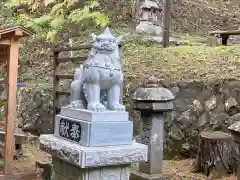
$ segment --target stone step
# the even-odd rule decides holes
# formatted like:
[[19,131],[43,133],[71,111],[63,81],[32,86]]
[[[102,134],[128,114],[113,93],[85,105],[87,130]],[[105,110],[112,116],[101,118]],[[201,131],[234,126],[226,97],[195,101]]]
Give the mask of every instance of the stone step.
[[[23,144],[26,139],[26,136],[22,130],[23,129],[17,128],[15,128],[15,144]],[[5,131],[2,131],[1,129],[0,134],[0,141],[3,142],[5,141]]]
[[52,160],[47,160],[41,161],[43,160],[37,160],[36,163],[36,168],[41,169],[43,169],[42,174],[42,178],[46,179],[50,179],[51,178],[52,166]]

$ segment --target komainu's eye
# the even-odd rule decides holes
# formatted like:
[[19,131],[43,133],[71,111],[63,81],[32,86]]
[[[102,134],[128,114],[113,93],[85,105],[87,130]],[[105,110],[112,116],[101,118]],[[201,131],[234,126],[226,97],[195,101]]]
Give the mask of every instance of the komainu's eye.
[[96,37],[96,41],[99,42],[102,40],[98,37]]

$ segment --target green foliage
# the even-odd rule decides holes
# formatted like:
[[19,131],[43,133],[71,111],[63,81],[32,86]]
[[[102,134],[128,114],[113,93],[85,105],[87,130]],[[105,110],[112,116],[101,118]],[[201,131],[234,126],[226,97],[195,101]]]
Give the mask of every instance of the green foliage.
[[36,31],[41,33],[37,34],[43,37],[47,40],[51,42],[55,41],[58,34],[64,30],[71,24],[76,24],[84,28],[101,27],[105,27],[109,23],[109,19],[105,14],[98,11],[97,9],[99,6],[99,2],[95,0],[89,0],[85,2],[85,8],[78,8],[77,4],[79,0],[42,0],[37,2],[29,0],[12,0],[7,3],[8,7],[17,7],[23,4],[28,7],[26,11],[17,12],[15,15],[15,20],[19,23],[25,26],[30,27]]
[[10,17],[14,14],[13,13],[12,9],[9,9],[6,5],[5,7],[5,3],[4,0],[0,0],[0,29],[2,29],[8,26],[11,26],[13,23],[14,25],[14,23],[11,18],[7,18]]

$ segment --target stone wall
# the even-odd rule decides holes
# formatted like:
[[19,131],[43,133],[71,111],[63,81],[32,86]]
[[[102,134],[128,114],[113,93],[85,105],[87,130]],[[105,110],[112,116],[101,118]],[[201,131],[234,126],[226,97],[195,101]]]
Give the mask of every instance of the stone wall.
[[[210,83],[198,82],[183,82],[174,84],[163,82],[161,84],[172,91],[176,97],[173,112],[166,115],[167,116],[165,124],[165,158],[172,158],[176,156],[192,157],[195,156],[198,148],[198,136],[201,131],[208,130],[218,130],[228,132],[228,126],[239,120],[240,120],[240,81],[236,80],[228,80],[224,81],[214,81]],[[135,123],[135,128],[140,123]]]
[[29,132],[30,132],[36,135],[40,135],[42,133],[51,133],[52,129],[53,106],[52,99],[52,90],[53,89],[48,86],[40,85],[30,85],[32,86],[22,87],[18,89],[18,104],[19,102],[18,111],[18,121],[19,125],[24,131]]
[[[182,82],[173,84],[167,81],[162,81],[161,85],[171,90],[176,97],[174,104],[174,112],[167,114],[167,119],[165,123],[165,158],[171,158],[177,156],[183,156],[187,157],[196,155],[198,143],[198,136],[200,131],[207,130],[219,130],[227,132],[227,127],[240,119],[240,81],[236,80],[232,80],[218,81],[216,80],[210,83],[200,82]],[[46,127],[51,127],[52,113],[52,92],[50,87],[40,86],[23,87],[19,89],[19,96],[20,94],[19,118],[24,128],[29,131],[34,132],[34,134],[47,133],[51,131]],[[132,111],[130,106],[130,114],[135,126],[134,133],[136,136],[139,132],[139,113]],[[129,102],[128,106],[132,104],[130,100],[134,88],[129,94]]]

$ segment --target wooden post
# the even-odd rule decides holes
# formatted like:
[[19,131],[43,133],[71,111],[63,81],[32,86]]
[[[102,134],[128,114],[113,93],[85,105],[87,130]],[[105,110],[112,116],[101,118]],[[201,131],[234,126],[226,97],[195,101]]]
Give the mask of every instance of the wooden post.
[[54,133],[55,123],[55,118],[56,114],[58,114],[59,113],[57,108],[58,108],[57,98],[57,94],[56,94],[58,82],[59,80],[56,75],[57,67],[59,63],[58,63],[57,59],[59,55],[59,52],[54,52],[53,61],[53,93],[52,91],[53,95],[53,112],[52,127],[52,133]]
[[16,83],[17,85],[18,58],[19,44],[19,39],[14,37],[11,38],[10,53],[8,67],[8,101],[7,110],[6,127],[5,132],[6,130],[5,139],[5,146],[4,167],[4,174],[9,175],[13,174],[12,173],[12,169],[14,150],[14,146],[15,148],[14,141],[15,122],[16,114],[16,98],[17,88]]
[[6,109],[6,118],[5,131],[0,134],[5,136],[4,149],[4,166],[3,175],[0,175],[0,179],[4,178],[5,179],[11,179],[13,172],[12,170],[13,166],[13,160],[15,144],[15,125],[16,115],[17,99],[16,100],[17,89],[18,64],[19,42],[21,37],[32,35],[33,33],[26,29],[20,26],[9,28],[8,29],[0,30],[0,45],[1,50],[7,49],[5,57],[1,59],[2,63],[7,62],[7,67],[8,75],[7,79],[0,82],[3,84],[8,84],[8,99],[5,101],[1,101],[0,103],[5,105]]
[[78,3],[78,7],[80,8],[84,8],[85,2],[85,0],[79,0]]
[[163,48],[165,48],[169,46],[169,31],[171,11],[171,7],[172,1],[170,0],[164,0],[164,13],[163,22],[164,20],[163,25]]

